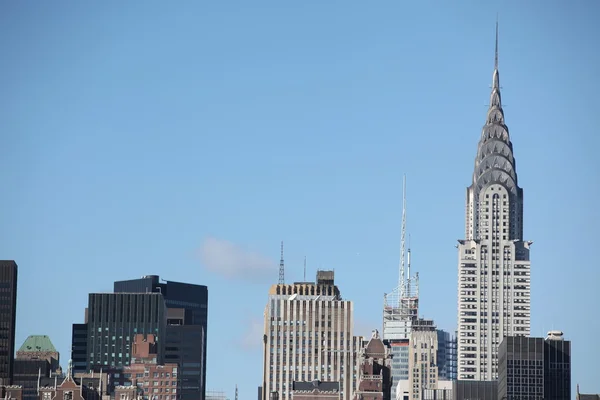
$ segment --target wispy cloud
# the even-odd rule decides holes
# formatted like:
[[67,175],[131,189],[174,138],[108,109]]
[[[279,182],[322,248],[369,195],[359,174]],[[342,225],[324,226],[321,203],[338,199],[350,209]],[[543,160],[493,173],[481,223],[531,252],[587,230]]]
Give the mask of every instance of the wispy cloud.
[[263,281],[267,278],[276,279],[277,263],[265,256],[248,250],[228,241],[209,237],[204,240],[200,249],[200,255],[201,261],[205,269],[229,279],[258,282]]
[[264,332],[264,321],[259,318],[247,318],[244,323],[246,328],[242,331],[242,335],[239,339],[239,344],[242,349],[246,351],[252,351],[258,349],[262,347],[263,336]]

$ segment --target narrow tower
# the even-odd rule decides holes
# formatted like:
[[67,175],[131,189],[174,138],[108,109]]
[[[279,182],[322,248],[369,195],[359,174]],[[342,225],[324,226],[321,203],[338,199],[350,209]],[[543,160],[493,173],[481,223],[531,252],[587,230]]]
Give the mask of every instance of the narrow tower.
[[391,365],[392,383],[391,398],[396,399],[396,390],[398,382],[403,380],[407,381],[409,376],[409,365],[408,361],[409,343],[412,326],[417,317],[418,311],[418,275],[411,278],[410,273],[410,249],[406,253],[406,176],[403,176],[403,185],[402,223],[401,232],[399,278],[398,286],[390,293],[384,295],[383,320],[383,338],[386,344],[389,344],[395,361]]
[[518,186],[515,159],[508,129],[505,123],[501,100],[498,64],[498,24],[496,23],[495,57],[490,105],[478,146],[471,186],[467,188],[465,230],[466,240],[459,240],[458,315],[458,335],[460,339],[458,351],[458,380],[494,380],[498,378],[498,347],[504,336],[528,336],[530,332],[530,273],[529,250],[532,242],[523,241],[523,190]]

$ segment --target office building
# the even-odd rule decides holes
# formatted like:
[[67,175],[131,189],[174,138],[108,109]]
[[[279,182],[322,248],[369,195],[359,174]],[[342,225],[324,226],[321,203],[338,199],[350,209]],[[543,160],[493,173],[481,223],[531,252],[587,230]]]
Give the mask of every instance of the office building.
[[50,365],[51,371],[55,371],[59,368],[60,360],[60,355],[47,335],[30,335],[25,341],[16,353],[16,359],[21,360],[46,360]]
[[0,386],[4,385],[7,386],[12,384],[15,344],[16,311],[17,291],[17,283],[18,267],[14,260],[0,260],[0,302],[3,306],[0,309],[0,326],[3,326],[0,330]]
[[89,297],[87,333],[87,369],[96,371],[128,366],[130,362],[132,344],[136,334],[149,334],[156,335],[158,346],[157,363],[162,364],[165,344],[166,316],[165,302],[163,296],[159,293],[91,293]]
[[339,382],[341,399],[350,400],[356,387],[358,372],[358,357],[362,343],[361,338],[353,336],[353,302],[342,299],[339,288],[334,284],[334,271],[318,271],[316,282],[300,282],[292,284],[278,284],[271,286],[264,314],[265,319],[263,343],[264,361],[262,393],[265,400],[276,397],[280,400],[291,400],[294,381],[304,381]]
[[391,400],[391,388],[392,384],[391,367],[391,354],[389,346],[385,344],[380,337],[378,331],[374,330],[371,338],[360,353],[359,368],[359,381],[357,390],[355,391],[354,400]]
[[438,376],[440,380],[451,381],[456,380],[457,368],[457,341],[455,336],[443,330],[437,329],[438,347],[437,359],[438,371]]
[[169,281],[163,281],[156,275],[149,275],[138,279],[114,282],[114,292],[147,293],[159,293],[163,295],[165,303],[167,321],[164,359],[164,363],[177,363],[180,368],[180,396],[182,400],[205,400],[207,332],[208,300],[208,291],[207,286]]
[[86,310],[85,323],[72,324],[72,337],[71,354],[73,373],[75,375],[80,373],[84,373],[88,371],[88,361],[87,341],[88,337],[87,312],[87,308]]
[[518,337],[505,337],[499,349],[500,364],[498,386],[498,399],[507,398],[513,400],[567,400],[571,397],[570,342],[563,339],[562,332],[551,331],[546,339],[542,338]]
[[457,380],[452,382],[452,396],[453,400],[501,400],[503,399],[498,397],[498,381],[484,381],[462,380]]
[[502,107],[498,63],[498,38],[496,25],[496,54],[489,108],[479,143],[475,161],[472,185],[467,188],[466,199],[465,239],[459,241],[458,338],[458,380],[492,381],[498,379],[498,347],[504,336],[528,336],[530,332],[530,242],[523,240],[523,191],[518,185],[513,147],[505,121]]
[[38,360],[26,359],[20,359],[16,358],[14,362],[13,375],[13,384],[22,387],[22,396],[23,400],[38,400],[38,395],[37,390],[38,380],[42,377],[49,377],[51,373],[51,365],[49,361],[45,359]]
[[443,397],[446,395],[444,391],[449,391],[452,385],[451,381],[445,380],[441,380],[439,376],[439,332],[432,320],[418,319],[413,325],[410,339],[409,354],[409,377],[408,381],[400,381],[397,388],[399,400],[424,400],[424,394],[436,396],[439,394]]

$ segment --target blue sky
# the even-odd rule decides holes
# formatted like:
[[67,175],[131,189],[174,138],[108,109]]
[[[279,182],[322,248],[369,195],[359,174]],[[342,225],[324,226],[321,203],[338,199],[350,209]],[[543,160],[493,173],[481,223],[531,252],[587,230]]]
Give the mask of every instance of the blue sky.
[[573,344],[573,390],[578,382],[583,392],[600,392],[598,373],[600,319],[596,306],[600,304],[597,241],[600,160],[592,155],[600,145],[597,126],[600,58],[598,51],[597,1],[462,2],[271,1],[89,2],[1,2],[0,7],[0,146],[0,180],[5,190],[0,197],[0,259],[15,259],[19,265],[17,347],[31,334],[49,334],[66,364],[70,351],[71,323],[83,321],[88,292],[111,291],[113,281],[157,273],[166,279],[209,285],[208,387],[233,393],[237,382],[241,399],[254,398],[261,379],[261,320],[269,285],[276,282],[280,240],[285,240],[287,281],[301,280],[304,255],[311,279],[317,268],[334,268],[343,296],[355,302],[357,331],[364,334],[381,325],[382,296],[397,283],[401,212],[402,173],[408,174],[408,221],[414,270],[420,273],[422,314],[450,331],[456,327],[457,239],[464,237],[465,188],[470,184],[477,143],[485,117],[492,75],[495,14],[500,14],[500,72],[506,119],[514,145],[520,184],[525,194],[525,237],[534,241],[532,252],[532,335],[541,336],[551,329],[562,329]]

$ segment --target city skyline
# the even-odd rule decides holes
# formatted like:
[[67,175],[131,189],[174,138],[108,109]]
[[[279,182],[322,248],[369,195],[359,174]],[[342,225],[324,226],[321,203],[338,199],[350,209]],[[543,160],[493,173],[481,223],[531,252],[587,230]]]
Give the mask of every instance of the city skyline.
[[[302,281],[304,255],[310,277],[316,269],[336,269],[336,281],[355,306],[355,334],[367,335],[381,324],[381,298],[397,281],[403,172],[409,180],[409,221],[413,268],[420,273],[420,314],[451,333],[456,327],[456,241],[464,235],[464,187],[472,170],[473,152],[487,108],[496,11],[500,11],[502,81],[507,123],[514,135],[520,185],[526,189],[524,237],[536,240],[532,257],[531,336],[544,336],[549,329],[561,329],[573,344],[573,388],[578,382],[584,392],[598,391],[591,366],[600,354],[588,348],[600,321],[590,321],[587,329],[575,329],[575,320],[584,317],[587,303],[600,300],[593,285],[598,277],[594,255],[595,198],[600,191],[592,176],[599,166],[591,151],[599,144],[594,121],[597,54],[590,52],[598,32],[589,9],[576,6],[507,5],[435,6],[388,4],[386,8],[298,4],[291,10],[279,5],[267,11],[242,5],[234,10],[222,5],[194,6],[187,13],[127,5],[115,16],[115,3],[69,8],[59,2],[34,9],[26,4],[3,5],[0,42],[11,62],[0,66],[7,96],[0,97],[0,112],[6,124],[1,140],[7,150],[0,172],[0,179],[14,190],[0,200],[5,229],[0,240],[0,258],[15,259],[19,267],[16,349],[31,334],[48,334],[67,363],[72,323],[82,321],[88,293],[111,292],[113,281],[155,274],[169,280],[206,285],[211,292],[208,328],[207,389],[225,389],[231,398],[237,382],[241,398],[254,397],[260,381],[262,314],[269,285],[276,283],[280,240],[286,242],[286,282]],[[228,366],[219,354],[221,348],[240,356],[238,371],[251,371],[235,381],[216,372]],[[31,293],[44,293],[59,313],[39,313],[39,301]],[[214,305],[237,312],[237,318],[219,318]],[[567,279],[571,295],[555,300]],[[574,264],[567,249],[577,248],[579,260]],[[565,182],[566,190],[552,190],[558,182]]]

